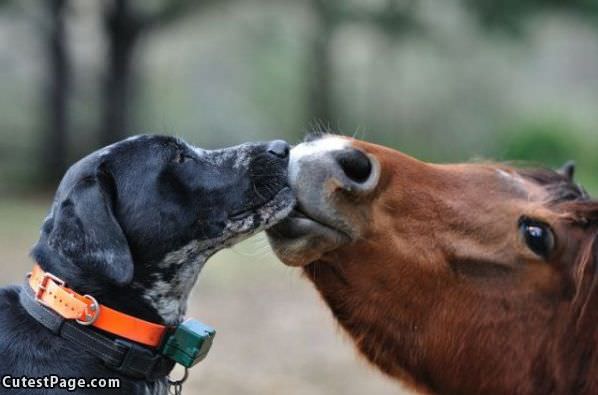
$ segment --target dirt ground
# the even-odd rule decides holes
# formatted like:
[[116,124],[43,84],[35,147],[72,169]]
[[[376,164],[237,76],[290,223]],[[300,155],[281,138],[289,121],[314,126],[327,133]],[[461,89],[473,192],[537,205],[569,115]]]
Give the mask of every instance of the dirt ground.
[[[191,370],[190,378],[184,388],[186,394],[245,395],[325,395],[337,394],[348,395],[400,395],[408,392],[369,366],[357,355],[348,339],[333,321],[330,314],[313,289],[300,275],[298,270],[286,267],[273,258],[263,233],[229,250],[222,251],[210,260],[201,275],[190,302],[189,315],[215,327],[217,334],[212,351],[205,361]],[[26,253],[37,238],[39,227],[49,205],[49,199],[28,200],[4,199],[0,201],[0,286],[21,281],[32,264]]]

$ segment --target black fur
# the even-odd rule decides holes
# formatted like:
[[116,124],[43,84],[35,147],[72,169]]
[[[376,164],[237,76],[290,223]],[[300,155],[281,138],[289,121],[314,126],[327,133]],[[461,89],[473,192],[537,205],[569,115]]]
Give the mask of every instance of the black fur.
[[[70,168],[59,186],[50,212],[43,224],[40,238],[31,255],[46,270],[64,279],[70,287],[83,294],[92,294],[103,304],[146,320],[172,325],[181,320],[185,310],[188,292],[206,259],[216,251],[271,224],[286,215],[295,202],[287,185],[287,156],[271,150],[269,144],[247,144],[222,150],[206,151],[197,149],[178,139],[162,136],[140,136],[117,143],[85,157]],[[109,391],[116,394],[166,393],[165,379],[152,383],[120,376],[92,356],[74,348],[61,338],[53,335],[25,312],[18,301],[20,286],[0,288],[0,375],[39,377],[54,374],[64,377],[121,377],[122,389]],[[57,390],[8,390],[0,388],[0,393],[19,394],[59,394],[68,392]],[[92,389],[77,393],[94,393]]]

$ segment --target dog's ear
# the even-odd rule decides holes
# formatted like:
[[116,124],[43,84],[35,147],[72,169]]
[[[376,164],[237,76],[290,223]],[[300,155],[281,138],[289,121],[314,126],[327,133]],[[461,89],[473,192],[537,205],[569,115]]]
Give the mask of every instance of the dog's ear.
[[562,166],[556,171],[565,177],[570,181],[573,181],[575,173],[575,162],[571,160],[569,160]]
[[133,263],[127,240],[114,214],[112,196],[114,189],[112,185],[112,180],[108,174],[100,170],[95,174],[76,181],[68,191],[55,204],[52,211],[52,225],[47,236],[48,245],[55,251],[72,262],[83,270],[94,272],[116,284],[123,285],[131,281],[133,274]]

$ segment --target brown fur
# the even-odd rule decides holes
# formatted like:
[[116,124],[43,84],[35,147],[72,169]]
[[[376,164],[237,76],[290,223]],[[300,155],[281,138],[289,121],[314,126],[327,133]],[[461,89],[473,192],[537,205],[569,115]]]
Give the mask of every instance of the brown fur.
[[[360,238],[329,253],[304,268],[306,275],[315,285],[341,325],[351,336],[361,353],[388,375],[405,381],[423,392],[445,394],[598,394],[598,289],[596,275],[598,248],[598,202],[590,200],[583,191],[564,176],[551,171],[521,171],[495,164],[433,165],[422,162],[390,149],[354,140],[354,146],[374,156],[381,164],[380,181],[374,193],[356,200],[338,198],[337,205],[359,232]],[[523,215],[544,221],[553,228],[558,248],[546,262],[526,247],[518,231],[518,219]]]

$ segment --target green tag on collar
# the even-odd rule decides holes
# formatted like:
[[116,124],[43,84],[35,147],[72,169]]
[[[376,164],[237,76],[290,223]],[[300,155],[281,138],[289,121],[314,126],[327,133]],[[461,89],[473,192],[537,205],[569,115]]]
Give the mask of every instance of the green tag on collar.
[[214,329],[194,319],[188,319],[176,327],[166,338],[160,351],[161,354],[188,368],[195,365],[206,357],[211,346],[216,333]]

